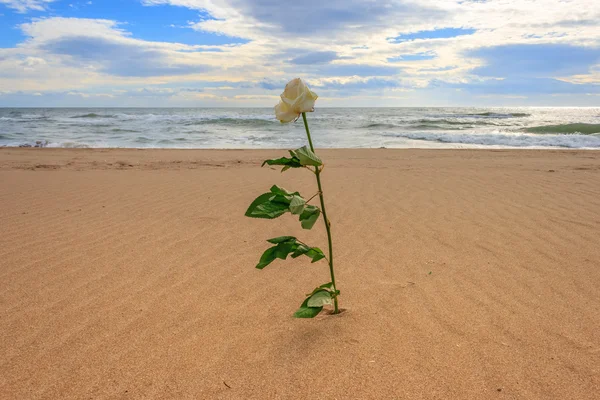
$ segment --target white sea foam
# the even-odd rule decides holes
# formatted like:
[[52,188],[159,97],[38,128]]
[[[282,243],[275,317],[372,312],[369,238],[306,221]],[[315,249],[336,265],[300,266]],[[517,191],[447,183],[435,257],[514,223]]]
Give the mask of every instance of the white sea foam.
[[576,134],[562,135],[540,135],[521,133],[485,133],[479,134],[475,133],[413,132],[404,132],[400,133],[385,134],[383,136],[398,137],[422,141],[432,141],[449,144],[463,144],[513,148],[534,147],[540,148],[547,147],[580,148],[584,148],[593,149],[600,148],[600,137],[595,135],[580,135]]

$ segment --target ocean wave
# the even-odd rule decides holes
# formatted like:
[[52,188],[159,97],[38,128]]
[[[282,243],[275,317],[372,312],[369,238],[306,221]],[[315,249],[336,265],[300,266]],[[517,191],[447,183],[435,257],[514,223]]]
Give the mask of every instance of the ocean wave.
[[54,142],[49,142],[47,147],[52,148],[80,148],[84,149],[89,148],[142,148],[140,147],[136,147],[131,145],[127,145],[123,146],[118,144],[109,143],[100,141],[80,139],[80,140],[72,139],[74,140],[66,140]]
[[94,146],[85,143],[75,142],[65,141],[67,142],[58,143],[49,145],[48,147],[71,148],[93,148]]
[[525,128],[523,130],[530,133],[545,134],[578,134],[589,135],[600,134],[600,124],[576,123],[570,123],[572,124],[550,125],[540,126]]
[[23,114],[18,118],[25,120],[48,120],[52,118],[46,115],[32,114]]
[[27,148],[39,148],[48,147],[51,143],[47,140],[37,140],[31,142],[21,143],[14,145],[14,147]]
[[460,125],[464,126],[469,125],[473,126],[474,125],[485,125],[501,126],[505,125],[494,121],[484,120],[466,120],[468,121],[463,120],[449,119],[448,118],[442,119],[431,119],[427,118],[425,119],[420,119],[416,121],[420,124],[433,124],[456,125]]
[[264,126],[279,125],[281,124],[276,120],[249,118],[216,118],[212,119],[204,119],[192,121],[182,124],[187,126],[198,125],[218,125],[239,126],[260,127]]
[[401,126],[393,124],[385,123],[369,123],[369,124],[362,126],[361,127],[361,128],[366,129],[378,128],[387,129],[391,129],[396,128]]
[[395,133],[383,134],[384,137],[392,137],[452,144],[459,144],[489,146],[520,147],[552,147],[575,148],[600,148],[600,137],[585,135],[549,135],[519,134],[509,133],[477,134],[444,133],[424,132],[404,132],[400,133]]
[[117,117],[115,115],[107,114],[88,113],[86,114],[82,114],[69,117],[73,119],[83,118],[87,119],[102,118],[113,118]]
[[370,123],[359,128],[364,129],[394,129],[398,128],[407,129],[424,129],[433,130],[437,129],[442,130],[455,130],[464,128],[469,126],[480,125],[491,125],[498,126],[499,124],[488,122],[466,121],[460,121],[445,119],[420,119],[416,121],[407,121],[403,124],[381,123]]
[[136,143],[144,144],[151,143],[155,142],[155,139],[150,138],[146,136],[139,136],[135,138],[134,141]]
[[[23,114],[25,115],[20,114],[19,115],[15,115],[10,117],[0,117],[0,121],[12,121],[21,122],[36,121],[49,120],[52,118],[50,117],[41,115]],[[12,115],[12,112],[11,114],[8,115]]]
[[481,116],[497,118],[512,118],[527,117],[531,116],[531,114],[525,113],[502,113],[488,112],[485,112],[481,113],[477,113],[467,114],[465,115],[472,116]]
[[[115,129],[111,129],[111,132],[120,133],[139,133],[142,131],[137,130],[127,129],[117,128],[113,128]],[[113,125],[108,125],[108,127],[112,126]],[[96,127],[98,127],[97,125]]]
[[415,125],[411,125],[407,126],[411,129],[426,130],[460,130],[465,128],[461,126],[445,126],[434,124],[413,124]]
[[[120,112],[107,116],[122,121],[130,121],[170,123],[174,124],[189,125],[218,124],[222,124],[243,125],[247,120],[251,124],[255,121],[262,121],[262,123],[279,123],[274,116],[268,115],[245,115],[233,116],[207,115],[202,115],[205,113],[188,113],[180,114],[168,113],[162,114],[158,113],[141,113],[137,114]],[[86,116],[75,116],[83,119]],[[100,117],[107,117],[105,114]]]
[[84,124],[76,123],[78,124],[67,125],[67,127],[71,127],[88,128],[98,129],[99,128],[108,128],[116,126],[114,124],[100,123],[87,123],[89,124],[82,123]]

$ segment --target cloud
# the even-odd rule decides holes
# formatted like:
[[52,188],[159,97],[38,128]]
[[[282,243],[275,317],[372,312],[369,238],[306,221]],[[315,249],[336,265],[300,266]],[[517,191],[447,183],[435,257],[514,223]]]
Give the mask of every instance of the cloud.
[[71,56],[71,62],[78,66],[92,66],[102,72],[114,75],[128,77],[142,77],[170,75],[183,75],[204,72],[210,69],[207,65],[188,63],[171,59],[167,50],[148,48],[137,43],[129,41],[115,41],[107,38],[97,37],[75,36],[62,38],[45,43],[40,46],[41,50],[54,54]]
[[375,76],[392,76],[397,75],[401,72],[400,68],[394,66],[380,65],[347,64],[330,64],[323,66],[318,66],[314,70],[315,73],[319,75],[333,77],[337,76],[341,77],[346,76],[360,76],[364,77]]
[[546,78],[526,78],[513,77],[506,79],[493,79],[475,82],[456,84],[450,84],[440,83],[435,87],[447,87],[462,90],[472,94],[481,95],[510,95],[514,96],[519,95],[546,95],[569,94],[600,94],[600,84],[574,84],[556,79]]
[[68,18],[48,18],[21,25],[22,29],[30,38],[21,48],[52,57],[59,56],[63,65],[86,69],[91,72],[97,72],[124,77],[142,77],[183,75],[205,72],[212,68],[202,63],[202,59],[207,57],[200,48],[184,45],[142,41],[130,38],[127,32],[119,28],[115,21]]
[[474,74],[481,76],[496,77],[559,77],[585,73],[589,71],[590,67],[600,62],[600,47],[582,47],[559,44],[537,44],[533,45],[507,45],[482,48],[469,52],[468,56],[475,57],[483,60],[484,65],[473,70]]
[[57,0],[0,0],[0,4],[3,4],[10,8],[11,8],[21,13],[24,13],[31,10],[41,11],[45,10],[47,5]]
[[[202,94],[202,101],[236,105],[243,96],[247,104],[268,105],[265,97],[280,91],[289,79],[300,76],[319,88],[322,102],[329,96],[346,96],[348,102],[355,101],[391,105],[409,90],[420,93],[420,104],[436,103],[442,89],[449,105],[455,99],[486,95],[486,91],[517,99],[535,91],[535,85],[545,85],[538,93],[582,93],[595,90],[600,78],[595,55],[600,45],[600,33],[595,22],[600,19],[600,2],[593,0],[508,0],[486,1],[444,0],[310,0],[282,5],[274,0],[140,0],[144,6],[165,6],[160,9],[137,8],[137,13],[129,12],[137,0],[108,14],[96,14],[97,19],[46,17],[19,26],[26,38],[12,48],[0,48],[0,87],[3,91],[92,93],[100,88],[120,89],[166,87],[176,90],[176,94],[159,97],[189,101]],[[175,24],[182,29],[160,31],[161,41],[157,41],[159,24],[163,27]],[[175,14],[196,19],[187,24],[181,20],[168,20]],[[132,99],[135,95],[114,93],[115,105],[122,99]],[[202,87],[204,92],[179,92],[180,87]],[[47,8],[48,1],[17,2]],[[155,15],[164,12],[164,18],[157,22],[142,13]],[[188,8],[178,13],[169,13],[169,6]],[[175,43],[182,36],[189,43],[205,43],[201,45]],[[62,9],[57,5],[51,15],[60,15]],[[87,15],[102,12],[91,6]],[[229,37],[245,38],[233,44]],[[141,97],[149,101],[153,97],[148,93]],[[213,40],[220,34],[225,40]],[[155,26],[157,32],[147,33]]]
[[282,32],[293,35],[310,36],[347,28],[351,25],[355,29],[370,29],[374,26],[380,26],[387,25],[390,20],[413,20],[422,15],[431,18],[438,13],[437,9],[424,7],[417,4],[399,1],[381,0],[375,1],[353,0],[307,0],[300,2],[289,2],[285,7],[281,7],[281,2],[276,0],[231,0],[230,4],[244,13],[263,23],[278,27]]
[[283,91],[283,89],[285,86],[287,82],[283,80],[277,81],[264,80],[258,83],[258,87],[267,90],[279,90]]
[[318,51],[304,54],[296,57],[290,60],[290,63],[298,65],[302,65],[305,64],[309,65],[316,64],[328,63],[338,58],[337,52],[331,51]]
[[410,54],[405,54],[395,57],[391,57],[387,59],[388,62],[411,61],[417,61],[430,60],[436,58],[437,55],[433,52],[422,52]]
[[411,85],[400,80],[385,78],[370,78],[366,79],[357,79],[345,80],[335,79],[312,85],[321,89],[330,90],[358,90],[383,89],[406,88],[410,88]]
[[424,21],[433,21],[440,18],[445,12],[433,4],[425,7],[412,1],[392,0],[365,1],[361,0],[307,0],[300,2],[289,2],[284,5],[278,0],[142,0],[144,5],[160,5],[167,4],[195,9],[209,13],[210,17],[195,24],[197,29],[209,32],[217,32],[238,37],[255,38],[270,34],[276,34],[288,37],[300,38],[317,37],[336,32],[352,29],[356,32],[369,32],[394,25],[398,20],[407,23],[420,23]]

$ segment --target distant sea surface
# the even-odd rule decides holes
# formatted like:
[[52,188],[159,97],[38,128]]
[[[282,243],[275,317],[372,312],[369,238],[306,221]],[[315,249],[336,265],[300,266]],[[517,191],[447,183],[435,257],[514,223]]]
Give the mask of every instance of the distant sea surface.
[[[205,108],[199,109],[131,108],[103,109],[70,108],[0,108],[0,146],[21,146],[89,148],[290,148],[305,144],[305,134],[301,120],[291,124],[281,124],[275,119],[272,108]],[[316,146],[332,148],[569,148],[600,149],[600,107],[594,108],[321,108],[307,115]]]

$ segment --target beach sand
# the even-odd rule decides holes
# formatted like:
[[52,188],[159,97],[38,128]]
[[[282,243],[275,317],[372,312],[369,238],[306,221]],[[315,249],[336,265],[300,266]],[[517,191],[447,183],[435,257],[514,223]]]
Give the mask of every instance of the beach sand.
[[304,259],[277,261],[261,271],[254,268],[270,237],[292,234],[311,244],[326,248],[325,230],[320,220],[312,231],[302,231],[296,218],[286,215],[274,221],[244,218],[249,203],[274,183],[310,197],[316,190],[313,176],[306,171],[260,168],[261,160],[287,154],[281,150],[97,150],[0,148],[0,399],[272,399],[600,399],[600,156],[589,151],[435,150],[319,150],[326,163],[323,184],[334,237],[336,272],[344,313],[300,321],[291,317],[308,292],[329,279],[326,262],[311,264]]

